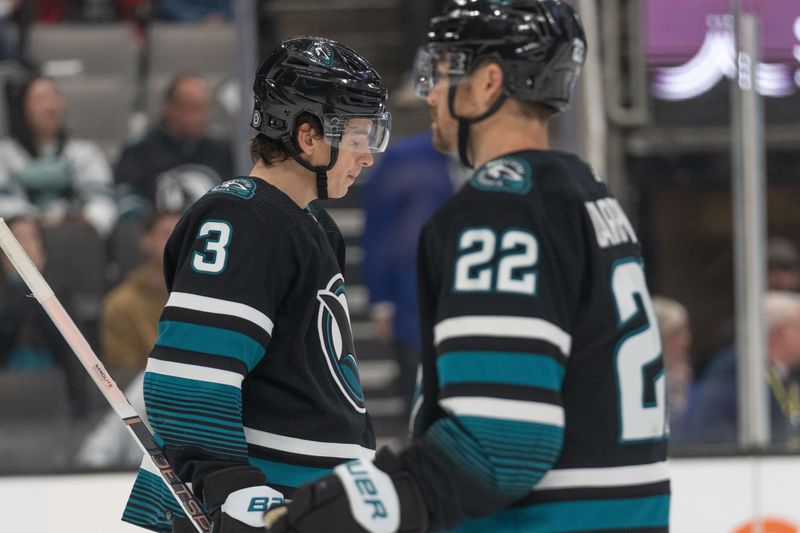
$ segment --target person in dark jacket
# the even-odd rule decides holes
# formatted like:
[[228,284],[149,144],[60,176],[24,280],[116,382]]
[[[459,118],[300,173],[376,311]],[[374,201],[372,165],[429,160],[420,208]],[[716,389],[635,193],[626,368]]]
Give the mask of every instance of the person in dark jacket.
[[162,118],[141,140],[125,148],[116,168],[116,181],[120,188],[122,214],[143,212],[154,206],[161,211],[180,211],[218,184],[233,173],[232,152],[228,141],[213,137],[209,132],[211,105],[211,94],[207,83],[202,77],[192,74],[180,74],[173,79],[166,90]]
[[[767,328],[767,356],[768,365],[766,373],[769,395],[772,442],[779,445],[785,445],[795,448],[800,447],[800,295],[786,291],[771,291],[766,295],[765,304]],[[699,386],[696,405],[690,407],[691,413],[692,440],[719,443],[735,443],[737,438],[737,355],[735,346],[731,345],[719,351],[713,358]]]
[[431,134],[429,130],[399,141],[390,147],[371,173],[362,193],[362,202],[366,216],[365,230],[362,239],[364,258],[364,280],[369,290],[373,325],[379,340],[391,347],[399,366],[399,374],[396,382],[397,390],[410,405],[419,357],[419,331],[416,282],[416,256],[419,233],[425,221],[466,181],[467,171],[453,158],[433,149]]

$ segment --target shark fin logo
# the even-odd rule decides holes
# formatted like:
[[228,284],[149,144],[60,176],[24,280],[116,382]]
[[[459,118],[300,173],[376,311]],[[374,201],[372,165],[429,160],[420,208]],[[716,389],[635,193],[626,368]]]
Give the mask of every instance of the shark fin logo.
[[516,157],[504,157],[489,162],[476,172],[470,182],[473,187],[480,190],[498,192],[508,192],[518,194],[527,194],[532,187],[531,168],[527,161]]
[[210,192],[217,192],[231,194],[247,199],[251,198],[255,195],[256,184],[252,179],[244,177],[242,178],[237,178],[223,182],[223,183],[213,188]]
[[343,276],[337,273],[330,281],[325,289],[318,291],[317,298],[320,303],[318,315],[318,330],[321,347],[331,374],[338,387],[350,404],[360,413],[366,413],[363,390],[360,383],[357,363]]
[[313,61],[325,66],[331,66],[333,62],[334,52],[331,46],[324,42],[314,42],[307,50]]

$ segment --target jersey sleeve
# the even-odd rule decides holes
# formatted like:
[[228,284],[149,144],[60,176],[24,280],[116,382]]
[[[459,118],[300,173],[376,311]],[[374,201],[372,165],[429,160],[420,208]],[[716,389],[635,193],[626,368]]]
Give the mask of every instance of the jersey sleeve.
[[[270,240],[256,215],[238,205],[238,209],[210,209],[200,215],[182,220],[168,243],[165,255],[165,268],[170,295],[159,322],[157,341],[150,354],[143,384],[147,416],[157,436],[182,479],[192,483],[195,494],[202,494],[203,478],[211,471],[249,461],[242,419],[242,382],[267,353],[276,311],[291,280],[286,275],[292,268],[292,247],[280,240]],[[153,496],[153,485],[156,479],[140,472],[126,513],[135,512],[137,502],[143,510],[170,504],[169,495]],[[146,522],[143,516],[135,522]]]
[[417,415],[415,440],[402,459],[419,483],[430,509],[432,528],[451,528],[467,518],[476,518],[496,512],[525,496],[558,459],[564,435],[564,414],[561,387],[571,345],[570,327],[581,282],[584,257],[579,215],[570,218],[566,201],[558,221],[524,214],[524,209],[508,204],[461,209],[444,224],[429,223],[422,233],[419,252],[420,306],[423,342],[422,406]]

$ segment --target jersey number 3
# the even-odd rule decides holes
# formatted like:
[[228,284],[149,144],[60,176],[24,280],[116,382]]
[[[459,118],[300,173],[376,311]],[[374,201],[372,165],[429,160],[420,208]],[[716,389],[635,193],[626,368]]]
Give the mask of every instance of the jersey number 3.
[[616,346],[614,362],[618,388],[620,427],[620,443],[663,439],[666,431],[665,376],[659,364],[661,353],[661,346],[658,328],[646,286],[644,272],[640,263],[632,259],[618,262],[613,269],[611,284],[616,306],[619,329],[623,329],[634,319],[644,313],[646,317],[646,323],[623,337]]
[[227,249],[231,239],[232,231],[231,227],[227,222],[219,220],[207,220],[202,223],[197,238],[204,240],[204,248],[203,252],[194,252],[192,259],[192,269],[199,273],[215,275],[220,273],[224,270],[227,263]]
[[536,295],[537,274],[535,267],[539,258],[539,249],[537,240],[530,232],[517,229],[507,229],[498,237],[493,229],[484,227],[466,229],[459,238],[458,249],[459,253],[456,263],[454,285],[454,290],[461,292],[469,292],[492,291],[530,295]]

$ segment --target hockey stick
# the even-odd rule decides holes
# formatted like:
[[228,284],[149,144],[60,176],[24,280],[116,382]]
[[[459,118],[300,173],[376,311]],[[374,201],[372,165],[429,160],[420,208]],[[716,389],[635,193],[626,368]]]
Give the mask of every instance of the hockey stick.
[[202,533],[211,533],[212,526],[201,505],[189,488],[179,478],[149,429],[138,415],[120,389],[110,376],[88,343],[41,274],[32,262],[4,220],[0,217],[0,246],[9,258],[17,271],[50,317],[118,416],[123,420],[141,448],[148,455],[158,469],[159,473],[197,530]]

